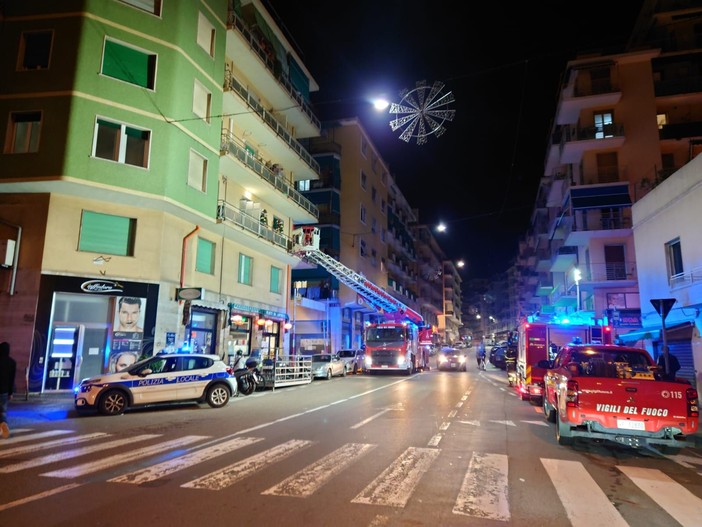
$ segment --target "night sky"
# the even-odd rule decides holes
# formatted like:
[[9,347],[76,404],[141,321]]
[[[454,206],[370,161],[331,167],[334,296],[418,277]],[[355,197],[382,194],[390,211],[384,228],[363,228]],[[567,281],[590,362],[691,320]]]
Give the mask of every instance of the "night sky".
[[[312,104],[321,120],[358,116],[412,207],[419,210],[419,223],[434,225],[445,221],[449,231],[435,234],[448,259],[463,259],[468,265],[462,278],[490,278],[495,273],[505,271],[517,255],[518,240],[527,230],[545,158],[548,135],[556,105],[558,84],[567,62],[581,52],[606,51],[626,43],[643,1],[639,0],[472,2],[401,0],[357,0],[352,2],[267,0],[291,37],[304,63],[321,89],[312,94]],[[379,95],[399,104],[402,90],[414,90],[418,81],[442,82],[456,101],[447,107],[456,111],[454,121],[445,123],[446,131],[441,137],[430,136],[425,144],[419,146],[414,138],[408,143],[399,139],[401,130],[393,132],[389,124],[395,115],[374,110],[368,100]],[[454,11],[459,5],[463,14]]]

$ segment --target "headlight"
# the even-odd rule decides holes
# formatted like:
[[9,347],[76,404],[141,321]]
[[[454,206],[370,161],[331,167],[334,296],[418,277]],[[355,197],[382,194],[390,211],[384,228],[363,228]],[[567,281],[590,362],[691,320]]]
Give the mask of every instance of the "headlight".
[[466,357],[464,356],[460,356],[459,359],[459,363],[461,363],[461,364],[465,362],[466,361]]
[[444,355],[440,355],[439,358],[439,362],[442,363],[447,362],[448,360],[448,358]]
[[403,355],[399,355],[397,358],[397,362],[398,366],[402,366],[405,364],[406,360],[405,356]]

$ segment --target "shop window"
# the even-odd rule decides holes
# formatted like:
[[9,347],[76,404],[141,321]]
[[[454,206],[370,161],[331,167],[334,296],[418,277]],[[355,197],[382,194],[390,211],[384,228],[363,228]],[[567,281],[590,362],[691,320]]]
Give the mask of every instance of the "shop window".
[[248,285],[252,285],[252,274],[253,258],[242,253],[240,253],[239,256],[238,279],[238,283]]
[[215,49],[215,37],[216,33],[214,27],[203,13],[199,13],[198,20],[197,44],[201,47],[212,57],[214,57]]
[[23,32],[21,36],[20,41],[17,70],[33,70],[46,69],[49,67],[52,45],[53,35],[53,31],[47,30],[41,31]]
[[210,241],[200,237],[198,237],[196,260],[196,271],[212,275],[214,274],[215,266],[214,267],[216,244]]
[[271,265],[270,278],[270,292],[274,293],[279,294],[281,293],[282,283],[282,269]]
[[208,123],[210,123],[211,110],[212,94],[205,87],[205,86],[196,79],[194,80],[193,101],[193,112],[196,116],[201,118]]
[[82,214],[78,250],[83,251],[126,256],[133,256],[136,230],[136,219],[100,213],[84,210]]
[[136,128],[125,124],[98,118],[95,133],[92,156],[144,168],[148,167],[151,131]]
[[206,192],[207,186],[207,176],[208,160],[194,151],[190,149],[188,177],[187,185],[202,192]]
[[7,141],[4,149],[5,153],[26,153],[37,152],[39,143],[42,120],[42,113],[38,111],[30,112],[11,112],[8,125]]
[[131,47],[125,44],[107,39],[104,44],[103,59],[101,73],[105,75],[134,85],[153,90],[155,85],[157,55]]

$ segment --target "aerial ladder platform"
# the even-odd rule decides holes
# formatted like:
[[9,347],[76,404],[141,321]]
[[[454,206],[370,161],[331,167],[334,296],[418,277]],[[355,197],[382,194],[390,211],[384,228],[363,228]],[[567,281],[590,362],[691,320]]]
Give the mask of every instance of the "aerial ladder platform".
[[359,273],[347,267],[334,258],[319,249],[320,235],[319,228],[311,226],[304,226],[292,232],[293,248],[292,252],[307,261],[321,266],[333,275],[343,284],[353,290],[362,297],[377,311],[385,315],[388,319],[400,321],[406,319],[419,326],[424,324],[423,317]]

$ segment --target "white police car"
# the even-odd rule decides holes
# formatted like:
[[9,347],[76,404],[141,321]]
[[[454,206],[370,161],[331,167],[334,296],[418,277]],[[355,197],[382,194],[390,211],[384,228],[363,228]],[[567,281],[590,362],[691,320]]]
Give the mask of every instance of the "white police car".
[[237,383],[232,371],[217,355],[195,354],[159,354],[136,363],[120,372],[103,375],[85,379],[74,389],[75,395],[74,403],[77,410],[96,409],[103,415],[121,415],[127,408],[159,403],[189,401],[206,402],[213,408],[223,407],[237,391]]

